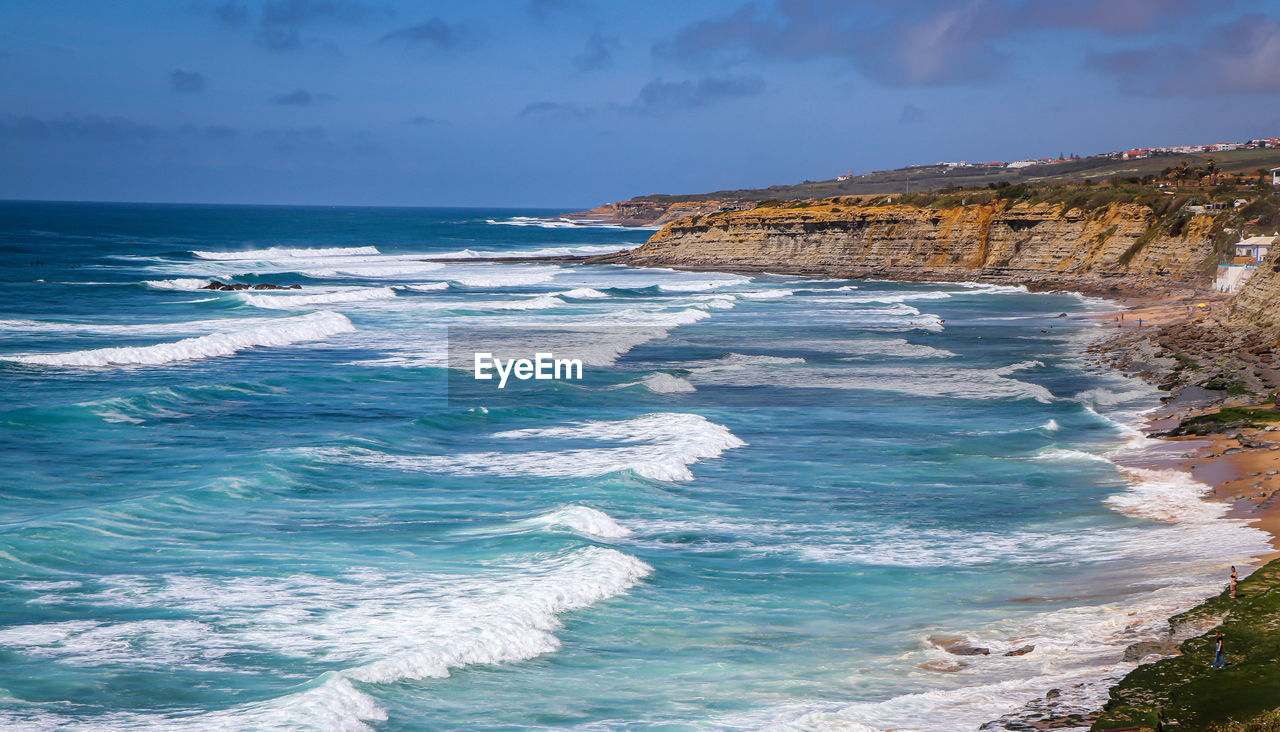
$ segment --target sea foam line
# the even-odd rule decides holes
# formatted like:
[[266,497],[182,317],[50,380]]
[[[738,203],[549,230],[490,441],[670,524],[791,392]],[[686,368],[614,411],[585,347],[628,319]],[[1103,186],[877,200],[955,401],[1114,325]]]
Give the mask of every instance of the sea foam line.
[[704,459],[719,457],[726,451],[746,444],[726,428],[697,414],[657,413],[621,421],[590,421],[559,427],[505,431],[493,434],[493,438],[503,440],[545,439],[590,440],[614,443],[614,446],[570,449],[561,451],[539,450],[520,452],[492,451],[446,455],[396,455],[361,447],[303,448],[301,453],[325,461],[382,467],[413,472],[478,475],[592,478],[627,471],[656,481],[688,481],[694,479],[689,467]]
[[36,365],[84,367],[135,365],[159,365],[173,362],[227,356],[248,348],[264,346],[282,346],[300,342],[323,339],[336,334],[355,331],[347,317],[337,313],[323,311],[292,318],[272,319],[261,324],[241,330],[218,333],[148,346],[108,348],[58,353],[0,356],[0,360]]
[[360,247],[300,248],[273,247],[265,249],[221,252],[195,250],[191,252],[196,258],[218,261],[269,261],[281,259],[380,255],[379,250],[371,245]]
[[238,293],[239,297],[246,303],[255,307],[267,309],[286,309],[305,308],[312,305],[321,304],[350,303],[392,299],[396,297],[395,291],[389,287],[379,287],[377,288],[356,288],[325,293],[300,295],[292,294],[270,295],[243,293]]

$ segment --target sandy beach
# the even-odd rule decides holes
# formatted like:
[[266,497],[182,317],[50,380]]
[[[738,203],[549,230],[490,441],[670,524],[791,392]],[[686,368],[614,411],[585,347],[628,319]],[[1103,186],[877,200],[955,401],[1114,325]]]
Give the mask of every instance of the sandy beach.
[[[1276,410],[1274,423],[1263,427],[1232,428],[1219,435],[1159,438],[1171,443],[1170,449],[1156,452],[1160,456],[1145,466],[1188,471],[1197,480],[1211,487],[1213,500],[1231,505],[1229,517],[1249,520],[1250,524],[1267,532],[1276,551],[1256,559],[1258,566],[1280,556],[1280,456],[1280,410]],[[1185,292],[1123,298],[1116,301],[1124,309],[1094,316],[1109,328],[1131,333],[1187,322],[1211,323],[1224,312],[1228,296],[1219,293]],[[1166,405],[1152,412],[1143,430],[1150,436],[1173,429],[1183,419],[1217,411],[1222,404],[1200,398],[1191,398],[1177,390],[1172,390]],[[1230,400],[1232,404],[1271,410],[1275,404],[1240,404],[1240,400]]]

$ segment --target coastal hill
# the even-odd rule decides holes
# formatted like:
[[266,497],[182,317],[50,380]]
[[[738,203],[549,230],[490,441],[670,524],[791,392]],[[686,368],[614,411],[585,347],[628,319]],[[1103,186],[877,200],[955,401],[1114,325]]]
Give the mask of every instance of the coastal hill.
[[827,180],[766,187],[681,195],[661,194],[646,195],[567,215],[571,218],[593,219],[626,225],[660,225],[688,215],[749,208],[766,201],[790,201],[852,196],[866,196],[1018,184],[1041,185],[1079,184],[1125,178],[1161,177],[1167,170],[1172,176],[1177,170],[1214,169],[1218,172],[1253,177],[1280,165],[1280,147],[1180,153],[1133,151],[1135,157],[1125,158],[1123,153],[1027,164],[953,164],[920,165]]

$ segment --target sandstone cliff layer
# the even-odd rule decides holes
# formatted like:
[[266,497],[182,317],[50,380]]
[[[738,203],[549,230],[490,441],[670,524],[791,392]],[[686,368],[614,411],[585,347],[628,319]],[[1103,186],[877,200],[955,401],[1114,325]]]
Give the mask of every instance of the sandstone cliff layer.
[[1267,331],[1280,331],[1280,248],[1273,249],[1267,261],[1260,265],[1252,276],[1232,299],[1229,305],[1229,312],[1233,320],[1237,323]]
[[629,264],[642,265],[924,280],[986,280],[1095,291],[1159,289],[1162,285],[1207,285],[1215,261],[1213,216],[1197,215],[1173,227],[1142,204],[1116,203],[1090,211],[1053,204],[995,202],[939,209],[904,205],[870,205],[823,202],[803,208],[761,208],[688,217],[671,222],[624,259]]

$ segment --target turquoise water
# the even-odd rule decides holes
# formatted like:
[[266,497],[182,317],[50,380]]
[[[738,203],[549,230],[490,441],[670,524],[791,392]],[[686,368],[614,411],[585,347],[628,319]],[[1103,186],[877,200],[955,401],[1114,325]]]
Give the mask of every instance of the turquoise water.
[[[1150,446],[1127,425],[1158,402],[1152,389],[1090,368],[1077,357],[1104,302],[976,284],[905,284],[547,264],[427,263],[425,257],[609,251],[642,243],[651,232],[534,221],[537,211],[279,208],[0,203],[0,594],[0,724],[31,729],[380,729],[621,728],[974,729],[1057,687],[1064,707],[1094,705],[1124,664],[1123,647],[1155,632],[1169,613],[1214,590],[1225,567],[1262,550],[1262,538],[1199,497],[1203,487],[1176,473],[1129,467]],[[462,344],[486,327],[584,359],[583,380],[527,381],[501,392],[448,365],[471,357]],[[300,291],[214,292],[197,288],[208,282],[300,284]],[[957,637],[992,650],[990,656],[957,656],[944,650]]]

